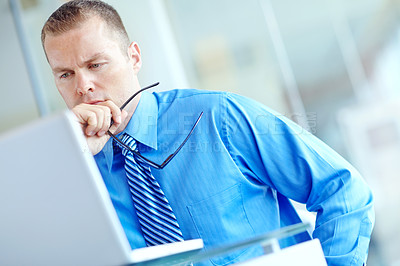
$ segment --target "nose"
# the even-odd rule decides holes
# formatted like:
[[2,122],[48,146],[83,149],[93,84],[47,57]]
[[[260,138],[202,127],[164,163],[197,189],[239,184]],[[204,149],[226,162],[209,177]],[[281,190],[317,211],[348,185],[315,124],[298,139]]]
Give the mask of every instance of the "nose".
[[94,90],[94,85],[90,78],[87,74],[83,73],[76,73],[76,90],[78,95],[81,96],[85,95],[89,92],[93,92]]

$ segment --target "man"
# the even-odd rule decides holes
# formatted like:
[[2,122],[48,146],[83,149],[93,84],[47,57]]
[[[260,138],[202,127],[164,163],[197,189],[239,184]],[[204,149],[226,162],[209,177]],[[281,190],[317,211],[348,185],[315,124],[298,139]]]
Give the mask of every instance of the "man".
[[[81,124],[89,146],[95,158],[132,248],[137,248],[169,241],[153,234],[168,234],[175,240],[202,238],[206,249],[219,244],[237,241],[301,221],[287,198],[306,204],[307,210],[318,213],[313,237],[319,238],[329,265],[362,265],[366,260],[370,236],[374,221],[372,194],[357,171],[327,146],[292,122],[254,101],[231,93],[191,90],[175,90],[158,93],[141,93],[121,111],[123,103],[141,88],[137,76],[142,63],[138,44],[129,40],[121,20],[115,10],[102,1],[69,1],[51,15],[42,30],[42,43],[59,91],[68,106],[75,114]],[[261,254],[259,248],[252,248],[213,259],[210,263],[224,265],[248,259]],[[154,231],[151,224],[157,222],[160,213],[148,214],[144,198],[155,191],[163,203],[154,202],[150,203],[168,214],[170,219]],[[163,168],[157,166],[173,153],[189,134],[187,142],[171,161]],[[289,245],[306,239],[300,236],[286,239],[280,244]],[[190,130],[202,112],[203,116],[190,134]],[[118,137],[111,140],[108,130]],[[136,183],[144,185],[138,189]]]

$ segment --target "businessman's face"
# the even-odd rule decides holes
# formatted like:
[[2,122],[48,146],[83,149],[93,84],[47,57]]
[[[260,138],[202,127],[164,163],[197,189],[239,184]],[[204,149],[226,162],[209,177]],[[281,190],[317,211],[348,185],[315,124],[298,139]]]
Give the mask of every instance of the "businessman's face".
[[137,79],[137,75],[141,66],[140,50],[136,43],[133,43],[123,51],[118,36],[109,29],[104,21],[95,16],[76,28],[58,35],[47,35],[44,45],[48,60],[52,70],[57,88],[69,108],[72,108],[81,103],[95,104],[107,100],[113,101],[117,106],[121,106],[132,94],[138,90],[140,86]]

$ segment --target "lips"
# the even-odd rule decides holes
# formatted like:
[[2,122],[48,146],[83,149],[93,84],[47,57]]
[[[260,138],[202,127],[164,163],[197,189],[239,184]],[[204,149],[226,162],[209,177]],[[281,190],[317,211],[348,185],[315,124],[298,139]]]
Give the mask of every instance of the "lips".
[[85,102],[87,104],[95,105],[100,103],[104,101],[105,100],[93,100]]

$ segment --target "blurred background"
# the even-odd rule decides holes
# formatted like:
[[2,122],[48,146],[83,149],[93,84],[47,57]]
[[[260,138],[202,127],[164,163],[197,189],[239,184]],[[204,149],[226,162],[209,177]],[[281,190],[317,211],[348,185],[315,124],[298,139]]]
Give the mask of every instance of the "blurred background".
[[[144,63],[139,77],[143,86],[160,80],[159,90],[178,88],[192,88],[231,91],[253,98],[271,107],[300,124],[325,142],[357,167],[373,190],[376,201],[376,223],[370,246],[368,265],[400,265],[400,195],[398,191],[400,172],[400,0],[237,0],[201,0],[108,0],[120,13],[131,39],[139,43]],[[1,52],[0,77],[0,134],[36,119],[62,110],[66,108],[54,85],[52,74],[41,47],[40,36],[41,27],[52,12],[64,1],[58,0],[0,0],[0,26]]]

